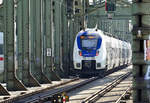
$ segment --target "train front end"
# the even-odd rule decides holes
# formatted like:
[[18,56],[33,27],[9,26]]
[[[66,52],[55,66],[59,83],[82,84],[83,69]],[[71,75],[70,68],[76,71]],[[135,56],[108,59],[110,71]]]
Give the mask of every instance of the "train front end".
[[102,35],[100,35],[100,32],[96,31],[82,31],[84,32],[80,32],[77,36],[75,41],[73,57],[74,61],[74,67],[78,72],[86,74],[95,74],[99,73],[99,71],[105,68],[106,64],[106,52],[105,48],[103,44],[104,44],[102,39]]

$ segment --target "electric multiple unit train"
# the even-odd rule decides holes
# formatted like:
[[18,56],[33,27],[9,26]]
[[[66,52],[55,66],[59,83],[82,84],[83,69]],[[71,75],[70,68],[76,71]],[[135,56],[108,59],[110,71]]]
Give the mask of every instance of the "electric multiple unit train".
[[73,56],[74,70],[79,73],[82,74],[96,74],[103,73],[99,71],[103,71],[103,72],[116,67],[122,66],[122,65],[131,63],[131,58],[132,54],[131,47],[130,43],[114,38],[110,36],[105,35],[105,32],[102,31],[97,29],[86,29],[81,31],[77,34],[74,44]]

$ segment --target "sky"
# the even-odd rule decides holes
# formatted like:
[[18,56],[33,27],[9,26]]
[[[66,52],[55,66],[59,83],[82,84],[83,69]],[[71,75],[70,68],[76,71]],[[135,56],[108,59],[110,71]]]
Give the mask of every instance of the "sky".
[[3,0],[0,0],[0,4],[2,4]]

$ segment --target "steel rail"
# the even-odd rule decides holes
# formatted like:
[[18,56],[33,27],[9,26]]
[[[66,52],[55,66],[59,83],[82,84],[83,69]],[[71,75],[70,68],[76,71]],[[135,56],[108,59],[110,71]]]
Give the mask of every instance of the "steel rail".
[[126,94],[130,94],[128,96],[130,96],[132,94],[128,92],[130,91],[132,87],[131,86],[127,88],[125,92],[121,95],[115,103],[121,103],[119,102],[123,99],[128,99],[128,97],[127,98]]
[[[56,88],[67,84],[75,81],[79,80],[79,78],[74,78],[74,79],[61,83],[56,85],[50,86],[46,88],[36,91],[34,91],[30,93],[27,93],[27,95],[25,90],[25,92],[21,92],[19,96],[11,98],[9,97],[11,96],[7,96],[7,97],[6,101],[5,99],[1,101],[0,102],[1,103],[8,103],[16,101],[22,99],[26,98],[33,95],[37,94],[41,92],[44,92],[51,89],[55,89]],[[5,97],[4,96],[4,98],[5,98]]]
[[57,88],[53,90],[49,90],[44,92],[40,94],[35,95],[37,96],[34,95],[33,97],[25,98],[23,100],[15,101],[15,103],[26,103],[24,102],[29,103],[33,102],[31,103],[33,103],[46,100],[50,98],[55,95],[60,94],[64,92],[67,92],[77,88],[83,85],[85,85],[93,81],[98,79],[100,77],[95,77],[91,78],[87,80],[83,81],[80,83],[75,84],[75,85],[63,87],[61,88]]
[[[64,87],[59,89],[58,87],[57,90],[51,91],[53,90],[49,90],[45,92],[44,92],[41,94],[37,95],[33,97],[30,97],[30,100],[29,98],[23,99],[24,100],[20,103],[22,103],[24,102],[23,101],[25,101],[28,103],[32,102],[33,103],[38,101],[42,101],[46,100],[51,97],[58,94],[65,92],[68,92],[73,90],[77,88],[92,82],[98,79],[100,79],[106,76],[107,75],[112,73],[116,71],[124,68],[125,67],[120,67],[120,68],[112,70],[110,70],[101,77],[102,76],[98,77],[94,77],[89,79],[76,84],[68,87],[69,86]],[[16,102],[14,103],[19,103],[21,101],[14,101]]]
[[[58,85],[51,86],[37,91],[35,91],[31,93],[20,93],[22,94],[17,97],[12,98],[8,98],[5,100],[0,102],[1,103],[15,102],[16,103],[28,103],[32,102],[32,103],[46,100],[50,98],[55,95],[65,92],[68,92],[73,90],[81,86],[85,85],[94,81],[103,77],[94,77],[92,78],[91,78],[87,80],[82,81],[79,83],[77,83],[73,85],[66,86],[67,84],[75,82],[81,79],[77,78],[76,78],[66,82],[58,84]],[[124,68],[125,67],[120,67],[120,68],[112,70],[110,70],[102,76],[105,77],[107,75],[112,73],[118,70],[120,70]]]
[[82,103],[95,103],[95,101],[96,101],[107,93],[111,90],[122,81],[129,76],[132,72],[128,72],[128,73],[122,75],[118,78],[116,79],[110,84],[105,87],[101,90],[98,91],[92,95],[83,100]]
[[[39,101],[42,102],[46,100],[49,100],[49,98],[55,95],[60,94],[64,92],[69,92],[84,85],[85,85],[94,81],[102,78],[116,71],[124,68],[125,67],[120,67],[120,68],[112,70],[107,71],[102,77],[97,77],[89,78],[89,79],[82,82],[76,84],[68,87],[69,86],[65,87],[61,88],[62,89],[58,89],[55,91],[51,92],[51,91],[43,93],[42,95],[39,95],[29,100],[27,99],[28,100],[24,100],[29,103],[32,102],[32,103],[39,102]],[[18,103],[20,103],[19,101]],[[22,101],[21,103],[23,103]]]

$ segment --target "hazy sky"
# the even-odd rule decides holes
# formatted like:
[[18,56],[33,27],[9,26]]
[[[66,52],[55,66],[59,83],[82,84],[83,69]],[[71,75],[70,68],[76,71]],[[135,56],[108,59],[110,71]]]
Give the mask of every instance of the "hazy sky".
[[3,0],[0,0],[0,4],[2,4]]

